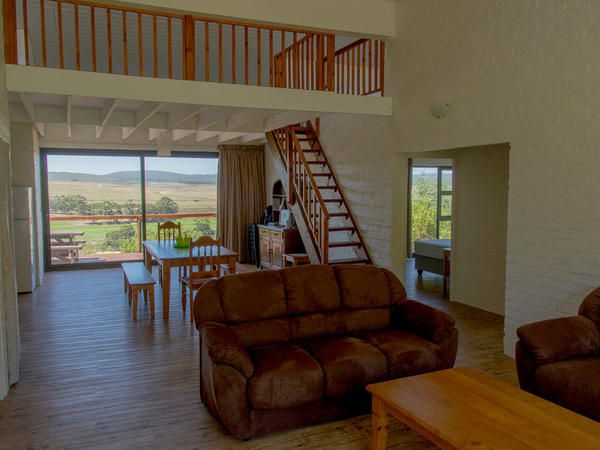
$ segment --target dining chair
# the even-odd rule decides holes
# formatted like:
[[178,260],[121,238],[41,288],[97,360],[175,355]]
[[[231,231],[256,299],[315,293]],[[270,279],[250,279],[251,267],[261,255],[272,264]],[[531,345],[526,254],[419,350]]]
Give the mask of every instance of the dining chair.
[[[181,223],[179,222],[167,221],[162,224],[157,222],[158,229],[157,236],[157,241],[174,241],[176,238],[181,236]],[[163,274],[161,266],[159,264],[159,282],[162,287]],[[185,268],[181,267],[179,269],[179,277],[181,278],[185,273]]]
[[207,236],[203,236],[190,243],[189,258],[188,264],[189,276],[185,276],[181,278],[182,292],[182,305],[184,316],[186,312],[187,294],[189,291],[190,316],[190,320],[193,321],[193,294],[205,283],[221,276],[221,253],[220,240]]

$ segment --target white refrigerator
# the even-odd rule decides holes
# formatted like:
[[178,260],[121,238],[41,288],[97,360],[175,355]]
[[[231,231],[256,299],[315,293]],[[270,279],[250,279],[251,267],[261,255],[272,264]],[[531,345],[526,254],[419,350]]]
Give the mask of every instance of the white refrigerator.
[[15,256],[17,283],[18,293],[24,293],[33,292],[36,285],[35,268],[34,264],[35,258],[34,238],[33,209],[33,191],[31,187],[13,187],[13,244]]

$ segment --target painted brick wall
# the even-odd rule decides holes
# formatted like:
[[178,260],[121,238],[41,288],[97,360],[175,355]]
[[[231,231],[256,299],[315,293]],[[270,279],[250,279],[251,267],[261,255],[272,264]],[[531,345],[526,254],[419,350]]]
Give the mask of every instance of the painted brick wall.
[[[600,95],[600,29],[597,25],[600,3],[593,0],[546,0],[542,1],[458,0],[440,2],[433,0],[402,0],[397,3],[394,57],[403,64],[392,77],[395,87],[394,108],[396,136],[399,147],[408,152],[510,142],[505,321],[505,352],[514,353],[515,330],[521,324],[553,317],[574,314],[580,301],[590,289],[600,284],[600,152],[598,148],[600,136],[598,99]],[[434,119],[429,112],[430,103],[443,100],[451,102],[450,114],[443,120]]]
[[393,173],[392,154],[393,148],[391,119],[374,117],[330,115],[321,119],[321,142],[329,159],[365,241],[375,263],[388,268],[392,266],[392,254],[391,250],[392,232],[392,181]]

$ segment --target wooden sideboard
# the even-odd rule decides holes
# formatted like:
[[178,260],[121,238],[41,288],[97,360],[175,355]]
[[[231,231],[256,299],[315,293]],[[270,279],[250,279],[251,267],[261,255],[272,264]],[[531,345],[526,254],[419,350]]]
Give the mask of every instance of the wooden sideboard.
[[304,252],[304,247],[299,233],[297,229],[287,229],[275,226],[258,225],[259,233],[259,242],[260,264],[261,268],[284,268],[284,262],[283,255],[287,253],[300,253]]

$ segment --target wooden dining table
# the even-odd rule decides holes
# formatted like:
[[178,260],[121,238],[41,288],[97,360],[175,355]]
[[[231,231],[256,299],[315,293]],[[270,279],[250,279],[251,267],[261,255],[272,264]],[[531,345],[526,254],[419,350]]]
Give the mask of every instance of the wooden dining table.
[[[143,244],[144,262],[148,270],[151,271],[152,262],[156,261],[162,268],[163,277],[162,282],[163,319],[167,321],[169,317],[170,297],[171,267],[187,267],[189,263],[189,248],[175,248],[173,240],[144,240]],[[230,249],[220,246],[221,264],[227,265],[227,273],[234,273],[236,269],[236,265],[238,258],[238,254]]]

